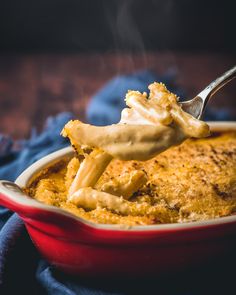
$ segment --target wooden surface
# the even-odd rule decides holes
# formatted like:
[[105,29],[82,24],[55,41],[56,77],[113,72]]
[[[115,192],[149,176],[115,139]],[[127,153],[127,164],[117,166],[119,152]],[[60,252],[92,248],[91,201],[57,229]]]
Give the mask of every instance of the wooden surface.
[[[192,97],[216,77],[235,64],[235,56],[227,54],[228,55],[205,53],[157,53],[153,52],[145,55],[139,54],[134,55],[124,54],[82,54],[60,55],[5,55],[0,56],[0,133],[5,133],[9,134],[15,138],[21,138],[29,136],[32,125],[41,129],[47,117],[63,111],[72,111],[82,120],[84,120],[84,111],[91,96],[110,79],[115,75],[120,74],[133,72],[139,69],[150,68],[159,73],[163,73],[168,69],[174,69],[177,73],[176,83],[184,89],[188,97]],[[236,117],[235,81],[217,94],[212,101],[212,105],[219,108],[228,106]]]

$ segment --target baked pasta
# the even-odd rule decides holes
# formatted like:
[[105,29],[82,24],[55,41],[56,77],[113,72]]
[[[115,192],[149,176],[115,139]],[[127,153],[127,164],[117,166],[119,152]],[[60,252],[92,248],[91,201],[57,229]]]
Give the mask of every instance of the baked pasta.
[[[235,184],[235,135],[221,135],[216,138],[208,139],[195,139],[209,136],[209,127],[205,122],[198,120],[182,110],[177,97],[172,93],[161,83],[154,83],[149,85],[150,95],[136,91],[129,91],[126,96],[127,107],[121,112],[121,121],[117,124],[101,127],[85,124],[77,120],[71,121],[66,124],[62,132],[62,136],[68,136],[77,155],[68,162],[62,162],[42,174],[27,190],[30,195],[40,201],[60,207],[86,219],[101,223],[116,223],[130,225],[180,222],[205,219],[228,215],[234,211]],[[229,154],[233,161],[228,163]],[[230,176],[226,178],[225,168]],[[226,149],[224,153],[222,149],[223,145]]]
[[[25,190],[27,194],[41,202],[61,208],[87,220],[98,223],[132,225],[145,225],[165,223],[177,223],[210,219],[234,214],[236,207],[236,132],[223,132],[204,139],[189,139],[180,145],[172,148],[147,161],[124,161],[113,158],[102,175],[93,187],[82,188],[75,195],[75,200],[68,201],[68,192],[80,166],[84,162],[75,155],[72,159],[66,159],[41,172],[29,185]],[[97,191],[102,192],[97,199]]]

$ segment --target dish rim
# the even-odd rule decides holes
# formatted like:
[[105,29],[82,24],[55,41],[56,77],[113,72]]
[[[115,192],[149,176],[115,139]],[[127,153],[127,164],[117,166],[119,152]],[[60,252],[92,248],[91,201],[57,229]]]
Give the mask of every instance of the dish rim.
[[[200,221],[196,221],[181,223],[168,223],[164,224],[144,225],[138,225],[132,226],[116,224],[105,224],[95,223],[77,216],[62,209],[51,205],[47,205],[32,198],[28,196],[23,197],[21,193],[20,199],[18,193],[12,193],[10,196],[8,191],[7,195],[11,201],[18,204],[23,206],[32,207],[50,212],[56,213],[73,219],[95,229],[110,230],[118,231],[122,230],[133,231],[152,231],[181,230],[192,228],[206,227],[227,224],[236,222],[236,215],[228,216],[205,220]],[[19,175],[15,181],[16,184],[21,187],[25,187],[33,177],[33,176],[43,169],[50,166],[66,156],[70,156],[70,154],[73,154],[73,150],[71,146],[60,149],[42,158],[31,165],[27,168]],[[207,122],[210,126],[212,131],[223,131],[236,130],[236,121],[231,121],[227,122],[221,121],[219,122]],[[1,189],[3,193],[4,193],[4,189]]]

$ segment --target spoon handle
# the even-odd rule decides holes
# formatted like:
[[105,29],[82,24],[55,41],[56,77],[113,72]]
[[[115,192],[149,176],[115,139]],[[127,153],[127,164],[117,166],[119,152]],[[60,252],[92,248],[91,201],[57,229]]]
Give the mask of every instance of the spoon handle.
[[203,90],[196,96],[200,97],[203,101],[204,107],[205,107],[209,99],[220,89],[229,82],[236,77],[236,66],[235,66],[229,70],[212,82]]

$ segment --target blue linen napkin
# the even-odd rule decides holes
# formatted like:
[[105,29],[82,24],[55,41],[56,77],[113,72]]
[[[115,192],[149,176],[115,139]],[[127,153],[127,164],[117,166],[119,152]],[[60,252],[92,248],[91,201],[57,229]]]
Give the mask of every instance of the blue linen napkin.
[[[7,209],[0,207],[0,294],[66,294],[71,295],[78,294],[91,295],[120,294],[152,294],[154,290],[158,290],[162,294],[167,290],[173,294],[197,294],[195,284],[187,289],[178,283],[182,279],[172,277],[172,281],[176,284],[171,288],[166,280],[143,281],[141,285],[139,281],[118,281],[100,282],[79,280],[62,274],[56,270],[40,257],[31,242],[26,231],[23,223],[17,214],[13,214]],[[12,140],[6,136],[0,135],[0,179],[14,180],[25,168],[42,157],[67,145],[67,141],[59,135],[61,130],[65,123],[74,116],[69,113],[62,113],[55,117],[48,119],[45,128],[41,134],[34,132],[29,140],[19,141],[13,144]],[[175,86],[173,71],[168,72],[164,77],[158,76],[149,71],[142,71],[131,75],[119,76],[113,79],[92,98],[87,110],[87,118],[89,122],[95,125],[102,125],[114,123],[119,121],[120,112],[124,105],[123,97],[128,89],[133,89],[143,91],[147,91],[147,85],[154,81],[161,81],[167,84],[170,89],[182,97],[183,92]],[[219,112],[210,111],[210,119],[219,119]],[[227,110],[220,114],[220,119],[230,118]]]

